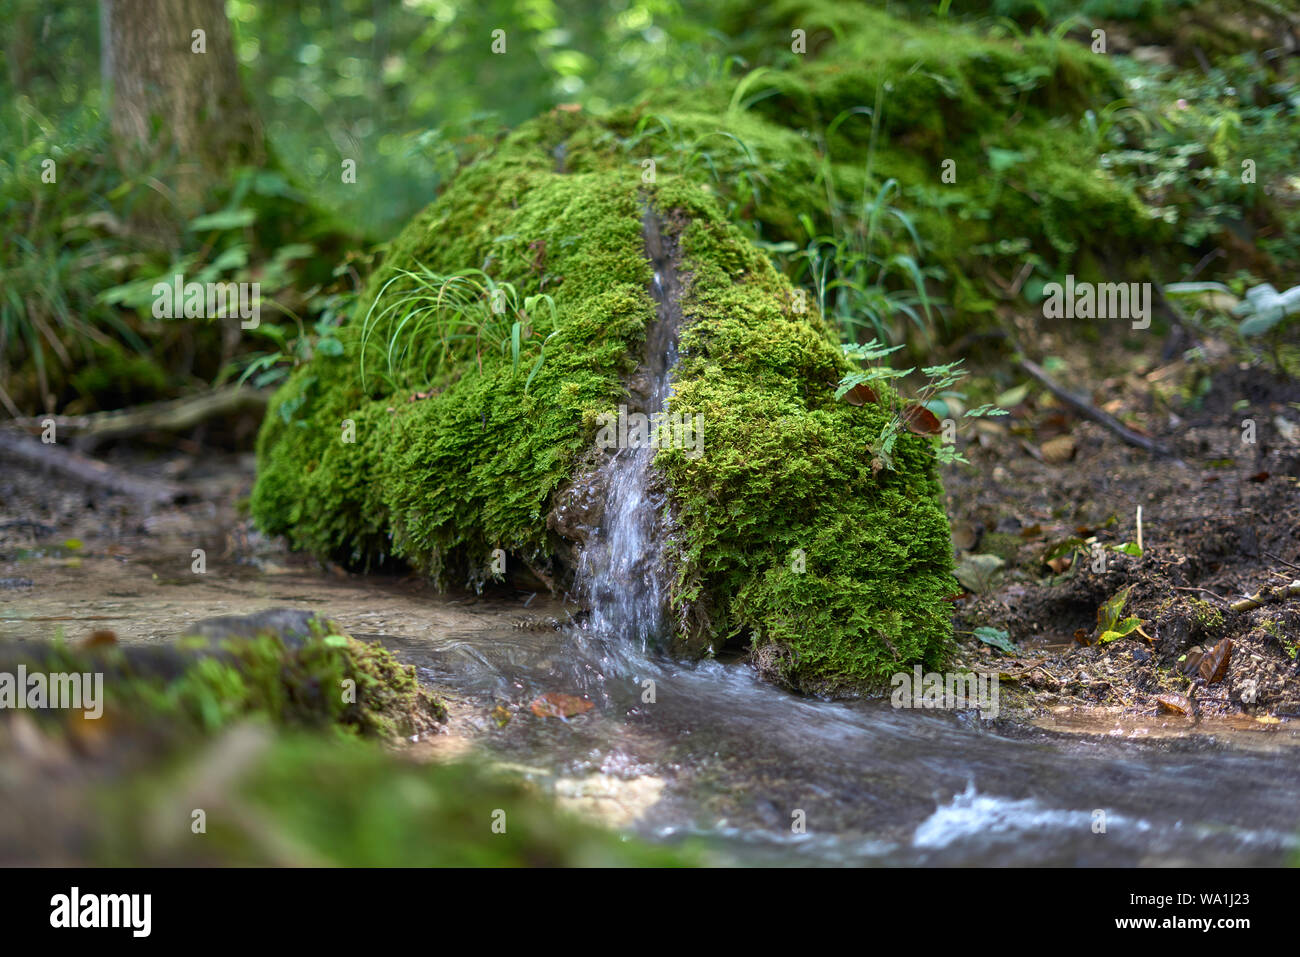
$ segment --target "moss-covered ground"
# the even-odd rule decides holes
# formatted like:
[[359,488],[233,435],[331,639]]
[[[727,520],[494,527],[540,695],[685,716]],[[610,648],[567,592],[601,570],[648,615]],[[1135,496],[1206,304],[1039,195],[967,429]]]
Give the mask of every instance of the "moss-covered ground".
[[698,862],[695,851],[649,847],[569,815],[535,789],[508,775],[465,762],[428,764],[393,751],[402,736],[432,731],[446,710],[416,684],[414,669],[400,664],[385,650],[344,635],[329,621],[312,618],[299,630],[282,615],[262,615],[236,622],[257,627],[208,629],[161,646],[51,643],[0,648],[0,665],[7,674],[70,674],[102,674],[102,699],[81,709],[5,710],[0,726],[0,752],[8,769],[0,788],[8,812],[0,830],[3,860],[125,866],[673,866]]
[[103,707],[110,720],[157,722],[176,732],[213,733],[238,720],[257,718],[282,727],[336,731],[343,735],[392,740],[438,721],[445,713],[442,705],[419,688],[413,667],[400,664],[387,649],[352,638],[328,620],[303,615],[307,620],[300,634],[272,621],[243,633],[188,635],[166,645],[70,644],[60,641],[38,646],[8,646],[0,657],[12,667],[22,663],[29,673],[103,674]]

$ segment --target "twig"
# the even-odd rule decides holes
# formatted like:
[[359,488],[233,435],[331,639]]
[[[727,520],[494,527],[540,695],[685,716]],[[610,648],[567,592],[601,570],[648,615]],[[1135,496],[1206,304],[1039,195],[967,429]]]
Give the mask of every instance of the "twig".
[[1287,566],[1294,569],[1300,570],[1300,565],[1282,558],[1279,556],[1265,550],[1264,553],[1266,556]]
[[0,432],[0,453],[3,457],[25,465],[56,472],[85,484],[125,494],[155,504],[170,503],[186,495],[188,491],[182,486],[171,482],[139,477],[56,444],[45,444],[33,438]]
[[1060,400],[1080,414],[1112,432],[1125,442],[1156,455],[1167,455],[1168,451],[1164,446],[1152,439],[1134,432],[1114,417],[1093,405],[1085,399],[1063,388],[1048,376],[1046,372],[1035,363],[1025,358],[1018,358],[1017,363],[1018,367],[1046,388]]
[[1229,601],[1216,593],[1206,588],[1195,586],[1169,586],[1174,590],[1201,592],[1210,595],[1221,602],[1226,605],[1230,605]]
[[1229,606],[1231,611],[1240,612],[1252,610],[1270,602],[1283,600],[1288,597],[1300,595],[1300,580],[1294,580],[1289,585],[1262,589],[1252,596],[1233,603]]
[[71,432],[80,444],[93,445],[108,439],[140,434],[152,431],[183,432],[211,419],[237,414],[246,410],[258,411],[265,408],[269,397],[265,392],[237,387],[226,387],[183,398],[124,410],[76,416],[43,416],[16,419],[10,424],[36,434],[46,427],[46,421],[52,419],[58,430]]

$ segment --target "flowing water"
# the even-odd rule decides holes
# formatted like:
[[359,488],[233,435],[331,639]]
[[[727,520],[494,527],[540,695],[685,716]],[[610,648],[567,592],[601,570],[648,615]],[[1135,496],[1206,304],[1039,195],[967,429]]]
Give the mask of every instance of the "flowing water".
[[[601,521],[583,549],[576,574],[576,590],[590,609],[583,628],[600,638],[632,643],[643,652],[662,641],[667,630],[668,600],[664,511],[667,496],[653,469],[653,460],[657,451],[643,432],[640,443],[617,448],[603,466],[604,476],[597,482],[606,492]],[[654,416],[666,411],[671,393],[672,370],[676,362],[680,285],[672,250],[660,231],[659,220],[649,209],[644,218],[647,253],[654,270],[650,293],[656,304],[657,318],[648,332],[644,358],[624,409],[633,415]],[[628,430],[619,428],[620,440]]]
[[[567,621],[578,607],[525,594],[481,598],[440,596],[422,582],[327,574],[305,565],[210,563],[206,576],[188,572],[193,538],[182,528],[176,536],[103,546],[88,541],[75,558],[56,552],[19,556],[0,577],[22,576],[31,586],[0,591],[0,639],[48,640],[56,626],[75,639],[97,628],[113,628],[124,642],[159,642],[205,617],[292,606],[327,614],[363,640],[379,641],[416,666],[422,679],[449,697],[456,728],[469,734],[483,757],[529,777],[564,800],[652,839],[673,842],[694,835],[728,861],[782,863],[949,864],[1279,864],[1294,859],[1300,827],[1300,735],[1291,723],[1254,729],[1175,717],[1142,719],[1061,715],[1055,722],[1071,733],[980,720],[971,713],[892,709],[884,699],[835,702],[797,697],[758,681],[747,664],[723,661],[679,662],[628,637],[586,629],[546,627],[545,621]],[[596,707],[567,721],[533,716],[528,703],[548,692],[587,695]],[[504,728],[488,717],[498,704],[512,713]],[[1106,812],[1106,833],[1092,833],[1096,810]],[[793,832],[796,811],[803,811],[805,833]]]

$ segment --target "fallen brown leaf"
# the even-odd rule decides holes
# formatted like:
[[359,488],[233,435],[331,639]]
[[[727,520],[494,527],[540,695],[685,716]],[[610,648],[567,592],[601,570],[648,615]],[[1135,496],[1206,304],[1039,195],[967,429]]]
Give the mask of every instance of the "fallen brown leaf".
[[1216,644],[1212,650],[1201,659],[1198,670],[1201,676],[1206,680],[1207,684],[1214,684],[1222,680],[1227,672],[1230,662],[1233,643],[1231,639],[1225,638]]
[[874,390],[864,383],[860,383],[844,394],[843,398],[845,402],[853,406],[859,407],[869,403],[876,403],[878,398]]
[[92,648],[116,645],[118,641],[116,634],[111,630],[103,629],[93,631],[81,644],[81,647],[88,649]]
[[1072,435],[1060,435],[1041,444],[1040,449],[1043,458],[1047,463],[1059,465],[1071,461],[1076,453],[1076,444]]
[[1171,713],[1189,716],[1193,714],[1193,706],[1191,701],[1185,696],[1178,694],[1163,694],[1156,697],[1158,711],[1162,713]]
[[919,404],[911,404],[903,409],[901,413],[902,422],[907,429],[915,434],[924,435],[932,435],[939,434],[942,429],[941,423],[935,414],[927,408]]
[[555,717],[566,718],[587,712],[595,706],[592,702],[577,696],[554,692],[541,695],[531,703],[530,708],[537,717]]

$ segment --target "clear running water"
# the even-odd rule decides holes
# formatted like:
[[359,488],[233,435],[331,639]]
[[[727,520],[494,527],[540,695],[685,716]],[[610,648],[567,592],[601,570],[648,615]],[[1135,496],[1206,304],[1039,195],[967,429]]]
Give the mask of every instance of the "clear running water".
[[[591,610],[583,627],[600,638],[630,643],[643,653],[656,646],[668,631],[668,596],[664,489],[652,467],[657,449],[644,442],[637,447],[619,447],[605,464],[605,502],[601,522],[582,550],[576,576],[576,592]],[[647,336],[645,356],[625,409],[630,413],[649,416],[666,411],[672,391],[672,372],[677,360],[677,334],[680,286],[670,244],[663,238],[655,213],[647,211],[645,218],[646,246],[654,271],[650,292],[656,303],[657,318]]]

